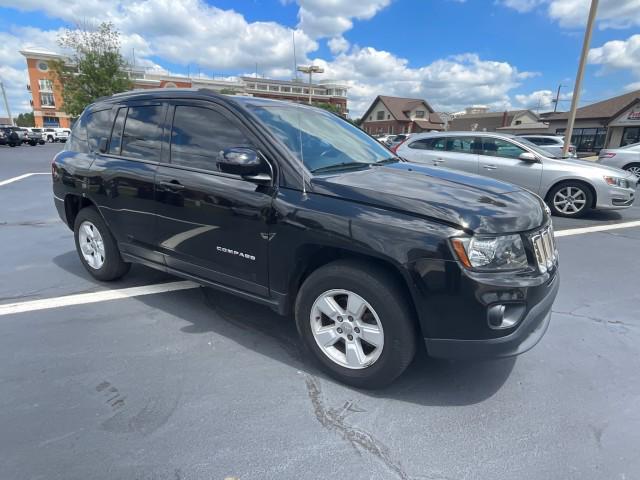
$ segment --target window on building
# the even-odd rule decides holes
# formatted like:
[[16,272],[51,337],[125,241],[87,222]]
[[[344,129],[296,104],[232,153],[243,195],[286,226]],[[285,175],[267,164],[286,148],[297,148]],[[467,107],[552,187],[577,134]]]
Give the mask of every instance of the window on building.
[[249,83],[248,85],[247,83],[247,88],[250,89],[256,89],[256,84],[254,83]]
[[294,93],[302,93],[302,89],[299,87],[294,87],[292,88],[293,92]]
[[378,111],[376,114],[377,121],[378,120],[384,120],[385,111]]
[[290,93],[291,91],[291,87],[283,86],[281,86],[281,92],[286,93]]
[[[598,150],[604,148],[607,130],[606,128],[578,128],[573,130],[571,139],[571,143],[576,146],[577,150],[583,152],[597,151]],[[565,128],[555,130],[557,134],[564,134],[566,130]]]
[[425,118],[425,111],[423,110],[416,110],[415,114],[415,118]]
[[318,89],[314,89],[313,92],[313,94],[318,95],[324,95],[326,94],[325,90]]
[[304,94],[309,94],[309,90],[310,89],[306,88],[303,90]]
[[154,161],[159,161],[160,157],[162,130],[161,126],[163,122],[164,112],[163,106],[156,105],[152,106],[135,106],[128,109],[122,140],[121,155],[128,157]]
[[59,120],[57,117],[45,116],[43,118],[43,126],[46,127],[59,127]]
[[41,106],[44,107],[55,107],[55,102],[54,97],[52,93],[40,93],[40,98]]
[[269,91],[273,91],[277,92],[280,91],[280,87],[277,85],[269,85]]
[[624,127],[623,133],[620,146],[624,146],[640,142],[640,127]]
[[251,146],[251,142],[238,126],[231,122],[220,113],[207,108],[188,106],[176,106],[171,135],[171,164],[180,165],[212,171],[216,171],[218,154],[224,149],[235,147]]
[[42,92],[52,92],[53,90],[53,85],[51,80],[47,79],[40,79],[38,80],[39,86],[39,90]]
[[45,72],[49,70],[49,67],[47,62],[45,61],[38,61],[37,63],[37,67],[39,71]]
[[369,116],[369,121],[372,121],[372,116]]
[[263,84],[258,84],[257,87],[258,90],[268,90],[268,86]]

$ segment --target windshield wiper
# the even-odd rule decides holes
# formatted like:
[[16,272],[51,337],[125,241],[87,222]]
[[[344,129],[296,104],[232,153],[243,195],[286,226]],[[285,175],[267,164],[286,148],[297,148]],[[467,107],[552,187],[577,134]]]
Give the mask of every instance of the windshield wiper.
[[345,162],[343,163],[335,164],[317,168],[311,171],[311,173],[320,173],[343,169],[360,168],[364,166],[369,166],[373,164],[365,162]]
[[395,157],[391,157],[377,161],[373,164],[376,165],[383,165],[393,163],[401,162],[401,160],[399,157],[393,156]]

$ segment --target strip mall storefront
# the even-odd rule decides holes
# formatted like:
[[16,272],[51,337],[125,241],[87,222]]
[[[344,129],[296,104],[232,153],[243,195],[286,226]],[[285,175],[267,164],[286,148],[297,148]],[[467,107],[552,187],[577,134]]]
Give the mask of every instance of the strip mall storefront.
[[640,103],[636,103],[616,117],[609,123],[609,138],[607,144],[611,147],[623,146],[640,142]]

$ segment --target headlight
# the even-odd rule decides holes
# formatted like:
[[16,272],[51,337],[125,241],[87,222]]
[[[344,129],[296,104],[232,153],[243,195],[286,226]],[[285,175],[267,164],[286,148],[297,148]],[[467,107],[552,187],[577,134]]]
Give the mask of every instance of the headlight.
[[618,177],[604,176],[603,178],[608,185],[621,187],[624,188],[628,188],[629,185],[627,180],[623,178]]
[[466,267],[486,271],[492,271],[515,270],[524,268],[528,266],[527,256],[522,242],[521,235],[515,235],[495,236],[491,237],[485,236],[463,237],[451,238],[453,249],[461,263]]

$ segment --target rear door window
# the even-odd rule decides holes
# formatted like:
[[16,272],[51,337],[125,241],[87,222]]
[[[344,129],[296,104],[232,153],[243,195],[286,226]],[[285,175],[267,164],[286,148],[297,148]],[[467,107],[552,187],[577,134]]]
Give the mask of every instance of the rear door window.
[[121,148],[121,155],[127,157],[151,161],[159,161],[162,141],[162,127],[164,120],[164,107],[161,105],[147,105],[143,106],[133,106],[129,107],[125,122]]
[[101,138],[108,138],[110,133],[112,120],[110,107],[109,109],[92,112],[88,115],[87,122],[87,134],[90,151],[97,151],[98,149]]
[[518,146],[510,142],[496,138],[482,138],[482,149],[480,153],[484,155],[495,156],[500,157],[517,159],[525,150]]
[[423,139],[417,140],[409,144],[409,147],[414,149],[429,150],[438,150],[443,151],[446,147],[446,143],[445,138],[427,138]]
[[464,153],[474,153],[473,149],[474,139],[473,137],[448,137],[445,146],[447,151],[457,152]]

